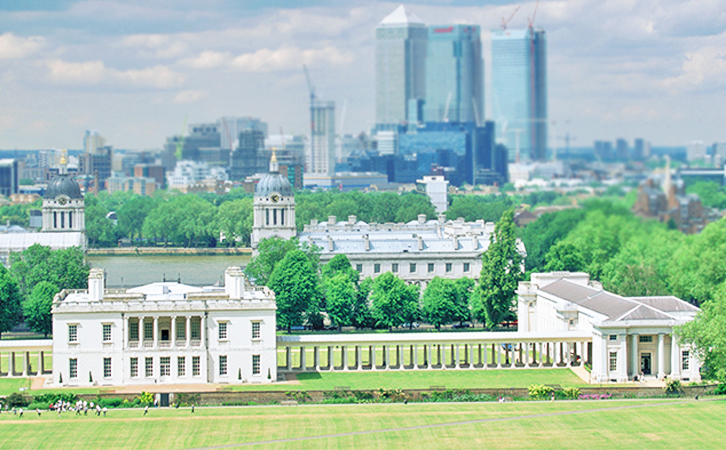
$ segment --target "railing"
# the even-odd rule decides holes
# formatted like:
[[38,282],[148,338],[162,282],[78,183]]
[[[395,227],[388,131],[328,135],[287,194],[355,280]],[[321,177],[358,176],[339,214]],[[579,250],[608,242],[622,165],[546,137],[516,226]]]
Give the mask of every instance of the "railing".
[[154,345],[154,341],[152,340],[145,340],[143,343],[143,347],[148,348],[152,348]]
[[159,347],[162,348],[170,348],[171,346],[171,341],[160,341],[159,343]]
[[191,340],[191,346],[194,347],[200,347],[201,345],[201,340]]
[[139,346],[139,342],[138,340],[128,341],[128,347],[131,348],[138,348]]

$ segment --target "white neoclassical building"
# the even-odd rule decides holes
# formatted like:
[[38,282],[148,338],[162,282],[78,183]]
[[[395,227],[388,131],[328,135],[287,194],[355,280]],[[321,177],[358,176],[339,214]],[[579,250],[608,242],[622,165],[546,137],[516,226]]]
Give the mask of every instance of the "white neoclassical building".
[[592,362],[591,382],[625,382],[640,376],[700,381],[700,363],[689,345],[680,346],[673,336],[673,328],[694,318],[699,309],[691,304],[672,296],[636,297],[623,297],[604,290],[599,282],[590,281],[587,273],[552,272],[548,273],[532,274],[530,282],[520,282],[518,292],[518,332],[544,333],[585,332],[591,335],[591,341],[585,353],[588,360]]
[[265,287],[254,287],[247,283],[240,267],[229,267],[225,273],[225,287],[200,288],[175,282],[159,282],[124,290],[104,290],[104,269],[92,269],[89,278],[89,289],[81,291],[64,290],[55,297],[53,304],[53,384],[65,386],[218,383],[267,383],[277,379],[276,347],[276,307],[274,293]]
[[280,173],[274,149],[270,162],[270,172],[264,175],[256,185],[253,203],[253,228],[251,238],[252,247],[255,252],[261,240],[273,237],[288,239],[296,236],[295,209],[295,200],[290,181]]

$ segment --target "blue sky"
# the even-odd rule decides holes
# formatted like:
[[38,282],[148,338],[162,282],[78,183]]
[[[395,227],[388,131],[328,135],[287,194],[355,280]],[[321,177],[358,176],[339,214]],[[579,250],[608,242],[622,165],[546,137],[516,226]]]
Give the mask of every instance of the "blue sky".
[[[337,101],[339,114],[346,104],[345,133],[356,133],[368,129],[374,122],[374,26],[400,3],[349,0],[285,1],[108,0],[76,1],[25,0],[0,2],[0,148],[80,148],[84,129],[99,130],[115,148],[159,148],[166,137],[180,131],[185,115],[190,122],[212,121],[223,115],[256,116],[268,122],[271,130],[304,133],[308,125],[307,91],[301,64],[307,64],[320,98]],[[681,145],[693,140],[726,142],[726,1],[623,0],[611,1],[578,0],[542,1],[535,22],[548,33],[549,116],[556,124],[554,136],[569,133],[577,138],[573,145],[590,145],[592,140],[642,137],[656,145]],[[524,27],[534,10],[535,2],[429,0],[404,3],[408,9],[428,23],[468,22],[493,30],[521,4],[509,27]],[[485,62],[488,66],[489,34],[484,33]],[[490,96],[485,97],[487,115],[492,118]]]

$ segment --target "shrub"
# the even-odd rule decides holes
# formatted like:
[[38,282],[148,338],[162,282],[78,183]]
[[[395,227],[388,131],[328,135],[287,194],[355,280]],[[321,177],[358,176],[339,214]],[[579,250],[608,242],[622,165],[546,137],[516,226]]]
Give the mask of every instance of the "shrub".
[[148,392],[142,391],[141,395],[135,398],[139,399],[139,403],[145,405],[149,405],[153,404],[154,400],[154,396],[153,394]]
[[6,404],[10,407],[24,407],[28,405],[28,401],[21,394],[16,392],[9,395],[6,399]]
[[376,393],[378,397],[378,401],[391,402],[403,401],[406,400],[406,396],[401,389],[391,389],[379,388]]
[[175,405],[184,406],[188,406],[192,404],[199,405],[201,397],[199,394],[181,393],[176,393],[174,401]]
[[311,396],[305,391],[290,391],[285,393],[285,395],[295,400],[299,403],[303,403],[307,401],[311,400]]
[[114,408],[121,406],[124,401],[123,399],[119,398],[104,398],[98,397],[96,403],[98,403],[101,407],[105,407]]
[[48,409],[49,403],[33,402],[28,405],[28,410],[33,410],[37,409],[44,410]]
[[668,379],[664,388],[664,392],[668,395],[680,395],[682,392],[682,388],[680,380]]
[[722,383],[718,385],[714,391],[714,394],[717,395],[726,395],[726,383]]
[[530,398],[537,400],[541,400],[550,399],[554,389],[551,387],[543,385],[530,385],[528,388]]
[[570,387],[572,388],[567,388],[561,389],[563,390],[559,392],[562,398],[571,400],[573,399],[577,399],[580,395],[580,389],[575,387]]

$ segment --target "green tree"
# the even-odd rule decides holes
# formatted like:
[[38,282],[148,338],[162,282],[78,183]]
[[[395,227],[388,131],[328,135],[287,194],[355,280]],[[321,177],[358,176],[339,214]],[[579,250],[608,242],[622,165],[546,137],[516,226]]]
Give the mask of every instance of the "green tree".
[[488,329],[492,329],[505,320],[511,317],[514,305],[515,293],[519,281],[523,279],[522,268],[522,257],[518,250],[513,217],[513,210],[508,210],[502,217],[495,227],[495,231],[490,238],[490,245],[482,257],[483,266],[481,272],[478,295],[473,296],[472,313],[477,320],[484,323]]
[[400,197],[401,201],[401,205],[396,214],[396,222],[401,222],[406,223],[417,219],[419,214],[425,214],[428,219],[433,219],[437,217],[436,211],[431,202],[430,198],[426,195],[416,192],[405,193]]
[[83,289],[87,287],[87,280],[90,268],[85,260],[83,251],[76,247],[66,249],[52,250],[48,247],[41,246],[36,244],[21,252],[12,254],[10,260],[11,266],[10,270],[17,281],[22,295],[27,298],[39,282],[46,281],[51,283],[62,289]]
[[372,316],[371,307],[369,299],[373,284],[373,280],[371,277],[367,277],[359,283],[357,293],[353,307],[352,325],[359,329],[364,328],[373,328],[375,325],[375,321]]
[[371,308],[372,316],[375,321],[377,326],[391,329],[407,322],[411,323],[417,319],[419,315],[419,288],[415,285],[408,285],[402,280],[388,271],[376,278],[373,282],[372,288],[370,296],[371,300]]
[[546,257],[547,263],[545,267],[545,272],[556,271],[562,271],[577,272],[584,269],[584,263],[578,249],[572,244],[568,242],[562,241],[551,247]]
[[339,332],[343,326],[353,325],[353,317],[355,304],[357,293],[355,286],[350,279],[345,273],[339,273],[327,280],[325,284],[326,302],[326,311],[332,323],[338,327]]
[[709,371],[711,376],[722,382],[726,382],[726,285],[722,284],[716,290],[713,299],[702,305],[702,311],[698,313],[695,320],[674,328],[680,343],[691,343],[697,355],[703,362],[703,366]]
[[42,333],[46,338],[52,331],[52,316],[51,309],[54,296],[61,290],[57,286],[46,281],[40,281],[33,289],[30,296],[23,305],[23,311],[26,323],[31,329],[37,333]]
[[156,208],[158,201],[156,198],[137,195],[120,205],[116,211],[118,220],[117,223],[117,229],[119,234],[128,238],[132,239],[136,238],[143,239],[143,225],[144,221],[150,212]]
[[360,279],[360,275],[352,266],[347,256],[341,253],[336,255],[326,264],[321,268],[321,276],[324,283],[326,279],[331,278],[339,274],[345,274],[348,279],[357,287]]
[[117,239],[115,234],[113,222],[106,217],[109,211],[104,204],[100,203],[96,196],[89,196],[85,198],[85,227],[89,245],[91,247],[107,247],[116,245]]
[[519,233],[527,251],[526,264],[527,270],[538,272],[544,270],[546,263],[546,256],[552,246],[568,235],[585,216],[587,212],[583,209],[570,209],[551,213],[547,213],[542,215],[534,222],[519,230]]
[[287,253],[300,247],[296,239],[285,240],[277,237],[264,239],[259,243],[257,256],[253,257],[250,263],[245,269],[245,273],[258,285],[268,285],[270,277],[274,270],[276,265],[283,260]]
[[0,265],[0,338],[3,332],[9,331],[20,322],[22,315],[21,301],[22,297],[17,284],[7,269]]
[[270,278],[268,286],[276,293],[277,313],[277,323],[282,327],[288,329],[292,326],[298,326],[313,320],[320,310],[319,281],[317,271],[310,259],[302,250],[294,249],[289,251],[274,269]]
[[249,245],[252,231],[253,221],[253,200],[250,198],[245,198],[222,203],[217,210],[214,225],[215,235],[223,234],[228,245],[234,246],[238,243],[241,245]]
[[468,283],[464,280],[471,280],[464,278],[457,280],[453,280],[442,278],[437,276],[428,284],[422,298],[422,315],[424,320],[438,329],[443,325],[468,320],[470,316],[469,307],[469,293],[472,283]]

